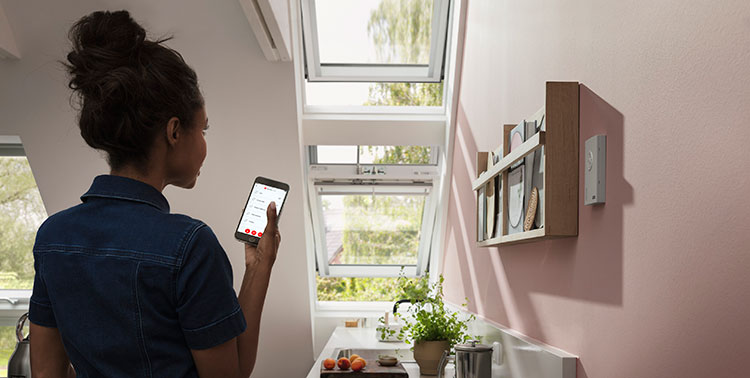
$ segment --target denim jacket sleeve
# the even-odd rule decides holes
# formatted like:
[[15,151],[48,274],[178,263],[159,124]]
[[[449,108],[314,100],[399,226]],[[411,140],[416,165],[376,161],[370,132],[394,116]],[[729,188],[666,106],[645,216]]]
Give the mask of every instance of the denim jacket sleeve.
[[29,310],[29,320],[38,325],[54,328],[58,327],[57,326],[56,320],[43,276],[43,260],[44,256],[35,254],[34,259],[35,274],[32,295],[30,299]]
[[207,225],[200,223],[194,230],[187,243],[181,266],[176,279],[175,292],[178,318],[189,349],[207,349],[221,344],[241,334],[246,328],[246,322],[233,287],[232,269],[226,254],[213,232]]

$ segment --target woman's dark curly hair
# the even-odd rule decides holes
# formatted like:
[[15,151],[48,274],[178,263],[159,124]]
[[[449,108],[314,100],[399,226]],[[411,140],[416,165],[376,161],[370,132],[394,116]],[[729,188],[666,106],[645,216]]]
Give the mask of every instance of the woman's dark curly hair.
[[198,85],[196,72],[187,65],[179,53],[163,44],[168,38],[148,41],[144,28],[134,21],[127,11],[99,11],[83,17],[75,23],[69,32],[72,48],[64,64],[70,76],[69,86],[75,93],[79,110],[79,125],[83,139],[92,147],[106,152],[109,165],[114,170],[130,164],[142,169],[147,163],[152,145],[171,117],[177,117],[183,126],[191,127],[195,124],[194,113],[205,104]]

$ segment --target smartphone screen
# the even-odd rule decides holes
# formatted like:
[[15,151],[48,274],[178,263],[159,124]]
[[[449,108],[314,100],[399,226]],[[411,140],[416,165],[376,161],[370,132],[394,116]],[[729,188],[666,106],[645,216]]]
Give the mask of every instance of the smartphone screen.
[[246,235],[252,237],[261,238],[267,224],[267,219],[266,210],[271,202],[275,202],[276,206],[277,215],[279,215],[288,191],[268,184],[269,183],[255,182],[236,231],[237,233]]

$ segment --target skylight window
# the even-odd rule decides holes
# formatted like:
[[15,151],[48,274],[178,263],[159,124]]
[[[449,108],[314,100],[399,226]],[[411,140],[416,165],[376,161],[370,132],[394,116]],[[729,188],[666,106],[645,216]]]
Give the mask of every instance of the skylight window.
[[437,202],[434,190],[439,174],[437,147],[429,146],[309,146],[309,199],[313,215],[312,220],[318,273],[320,277],[397,277],[401,271],[412,277],[424,274],[428,263]]
[[443,76],[445,44],[447,32],[449,0],[302,0],[303,22],[303,34],[305,50],[306,78],[310,82],[370,82],[437,83],[442,81]]

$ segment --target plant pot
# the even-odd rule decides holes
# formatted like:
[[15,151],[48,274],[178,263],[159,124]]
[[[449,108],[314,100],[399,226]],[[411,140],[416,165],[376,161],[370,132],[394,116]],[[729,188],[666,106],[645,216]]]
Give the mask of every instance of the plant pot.
[[444,351],[450,349],[450,343],[446,339],[441,341],[423,341],[415,343],[414,348],[414,357],[420,369],[420,374],[425,375],[437,375],[438,371],[438,366],[441,358]]

